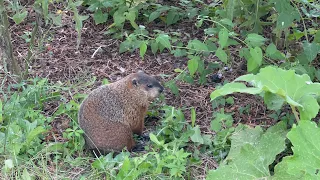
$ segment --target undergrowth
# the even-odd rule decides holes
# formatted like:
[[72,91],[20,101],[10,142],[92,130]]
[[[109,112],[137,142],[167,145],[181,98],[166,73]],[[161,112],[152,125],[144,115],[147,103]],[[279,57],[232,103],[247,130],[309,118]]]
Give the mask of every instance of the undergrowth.
[[[182,0],[173,2],[150,0],[119,0],[103,1],[99,0],[69,1],[53,1],[22,2],[18,1],[1,1],[0,14],[8,14],[12,26],[22,23],[34,12],[36,17],[41,19],[42,23],[37,19],[32,32],[24,32],[22,37],[29,45],[25,66],[26,76],[37,51],[41,51],[45,47],[43,39],[46,35],[37,33],[37,28],[43,26],[51,28],[63,28],[63,17],[66,12],[72,14],[77,35],[77,49],[82,42],[81,35],[84,22],[91,20],[106,27],[104,35],[121,40],[118,53],[138,53],[143,61],[145,56],[166,53],[179,58],[186,59],[185,66],[174,69],[174,77],[164,84],[175,96],[179,96],[178,82],[200,85],[216,84],[216,90],[210,94],[213,109],[218,108],[213,114],[211,123],[207,125],[210,132],[204,132],[196,116],[195,107],[175,107],[166,105],[162,97],[149,110],[148,116],[156,116],[160,119],[157,127],[149,134],[150,140],[144,144],[145,151],[138,153],[121,152],[98,157],[84,149],[83,131],[78,126],[77,115],[80,103],[87,96],[79,90],[91,87],[96,79],[83,83],[75,84],[55,82],[42,78],[32,78],[11,84],[7,83],[7,77],[0,73],[2,80],[0,91],[0,149],[1,179],[186,179],[196,179],[195,167],[202,166],[206,173],[203,177],[210,179],[319,179],[320,135],[318,124],[320,81],[319,57],[320,49],[320,33],[319,26],[320,6],[319,2],[310,0],[239,0],[205,1],[191,0]],[[245,93],[260,96],[268,109],[273,111],[274,124],[267,129],[256,124],[255,128],[235,122],[234,112],[228,113],[224,111],[225,104],[234,104],[233,93]],[[239,60],[245,65],[247,74],[237,78],[232,82],[220,82],[226,70],[232,71],[232,66]],[[220,166],[216,169],[202,164],[205,155]],[[179,26],[189,26],[200,33],[193,33],[184,29],[176,30]],[[248,106],[239,108],[240,114],[247,113]],[[186,109],[191,111],[190,119],[185,118]],[[56,9],[58,4],[64,9]],[[284,107],[290,110],[283,111]]]

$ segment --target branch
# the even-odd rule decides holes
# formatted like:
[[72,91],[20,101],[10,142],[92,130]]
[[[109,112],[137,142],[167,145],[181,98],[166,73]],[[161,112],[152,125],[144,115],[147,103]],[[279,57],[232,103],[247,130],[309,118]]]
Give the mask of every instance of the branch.
[[9,28],[9,23],[7,13],[4,4],[4,0],[0,0],[0,34],[2,37],[2,42],[0,38],[0,43],[1,47],[4,51],[4,54],[1,55],[7,57],[3,59],[5,65],[6,63],[7,65],[7,69],[14,74],[19,76],[18,79],[21,80],[21,70],[16,59],[14,58],[13,53],[13,48],[10,35]]

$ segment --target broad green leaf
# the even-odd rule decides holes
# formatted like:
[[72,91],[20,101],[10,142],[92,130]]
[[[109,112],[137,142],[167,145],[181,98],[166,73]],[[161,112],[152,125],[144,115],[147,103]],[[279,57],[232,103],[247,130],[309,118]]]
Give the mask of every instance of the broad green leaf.
[[[304,14],[309,18],[318,17],[320,17],[320,15],[319,8],[320,10],[319,2],[317,5],[319,6],[314,9],[316,10],[310,10],[308,13],[308,10],[304,7],[302,5],[301,9]],[[309,5],[313,5],[311,4],[309,3]],[[305,1],[307,0],[303,0]]]
[[229,94],[237,92],[244,93],[254,94],[258,94],[262,92],[268,92],[273,93],[284,99],[286,102],[292,106],[297,107],[300,113],[301,119],[309,120],[317,115],[319,110],[317,102],[310,99],[317,98],[320,94],[320,83],[314,83],[311,81],[309,76],[305,74],[301,75],[297,75],[293,70],[283,70],[283,69],[271,66],[260,69],[260,72],[256,75],[250,74],[238,77],[235,81],[244,81],[251,84],[254,87],[247,87],[244,83],[235,82],[229,83],[211,93],[211,101],[220,96]]
[[312,180],[312,179],[316,180],[320,178],[320,174],[318,172],[320,168],[320,130],[315,122],[309,121],[301,120],[298,125],[294,125],[290,132],[287,135],[292,144],[293,155],[291,156],[284,157],[280,163],[275,166],[275,174],[273,178],[279,180],[292,178],[290,179],[308,179]]
[[211,100],[211,101],[217,98],[217,97],[226,95],[231,94],[235,92],[245,93],[252,94],[257,94],[261,92],[262,90],[259,88],[250,88],[245,85],[246,84],[235,82],[231,83],[229,83],[223,86],[222,88],[218,89],[217,89],[213,92],[212,92],[210,96]]
[[170,37],[166,34],[161,34],[156,38],[156,42],[160,43],[162,45],[170,50],[171,50],[171,44],[169,40],[170,40]]
[[229,97],[226,99],[226,103],[233,105],[234,103],[234,98],[233,97]]
[[36,137],[40,134],[46,131],[42,126],[38,126],[29,133],[26,138],[26,142],[25,142],[28,146],[31,142],[32,141],[33,141],[35,137]]
[[118,174],[117,175],[116,179],[119,180],[117,179],[121,180],[126,178],[130,179],[132,178],[127,178],[131,176],[130,175],[129,171],[131,168],[131,163],[129,158],[127,157],[125,157],[124,162],[123,160],[122,166]]
[[108,18],[108,14],[106,13],[104,13],[100,10],[96,11],[94,14],[94,18],[95,24],[99,24],[104,23],[106,22]]
[[174,95],[178,96],[179,94],[179,89],[176,84],[175,81],[171,80],[172,81],[169,81],[165,84],[166,86],[167,87],[171,90]]
[[258,47],[254,47],[256,48],[250,48],[250,53],[251,57],[248,59],[247,64],[247,71],[250,72],[254,71],[256,69],[261,66],[262,62],[262,50]]
[[234,16],[232,15],[234,15],[235,5],[236,5],[238,4],[234,1],[236,0],[228,0],[227,3],[226,9],[227,17],[228,19],[232,21]]
[[13,19],[16,24],[20,24],[26,17],[28,13],[28,12],[24,10],[24,11],[20,13],[21,12],[16,13],[13,17]]
[[175,57],[179,57],[186,56],[187,55],[187,51],[184,49],[176,49],[171,51],[173,52]]
[[216,131],[214,132],[218,132],[222,130],[222,126],[224,128],[228,128],[232,126],[233,122],[233,119],[231,115],[230,114],[218,113],[216,115],[215,113],[215,118],[211,121],[210,126],[211,126],[211,130]]
[[177,14],[173,11],[169,11],[166,18],[166,24],[169,25],[173,24],[174,23],[173,20],[174,22],[174,18],[176,15]]
[[136,28],[134,29],[139,29],[139,27],[135,22],[137,11],[133,10],[129,10],[131,11],[124,13],[125,16],[128,21],[129,19],[131,26],[132,24],[132,27]]
[[318,53],[320,53],[320,45],[316,44],[317,43],[312,43],[304,42],[303,45],[304,53],[306,56],[308,61],[311,62],[315,59]]
[[94,3],[90,4],[90,6],[86,9],[92,12],[97,11],[101,5],[101,4],[97,2],[98,3]]
[[308,120],[314,118],[318,113],[319,109],[319,105],[317,101],[314,96],[305,96],[300,99],[302,107],[298,107],[298,109],[300,113],[300,118],[303,120]]
[[149,22],[152,22],[153,21],[160,16],[162,12],[157,10],[157,11],[152,12],[149,16]]
[[261,65],[262,63],[262,52],[261,48],[257,47],[253,48],[250,48],[250,54],[255,61],[256,61],[258,65]]
[[58,15],[50,13],[49,12],[48,17],[52,19],[53,24],[57,25],[58,26],[62,26],[62,15],[60,14]]
[[145,42],[143,41],[140,46],[140,57],[143,58],[144,58],[144,56],[147,50],[147,46]]
[[230,151],[227,157],[224,162],[220,165],[218,169],[209,171],[208,175],[206,179],[210,180],[233,179],[243,180],[252,179],[268,179],[270,176],[269,165],[273,163],[277,155],[285,149],[286,129],[286,124],[283,122],[281,122],[276,125],[270,128],[265,132],[263,132],[262,128],[258,126],[253,129],[248,127],[238,130],[232,135],[231,140],[231,146]]
[[194,132],[194,134],[190,137],[192,141],[198,143],[203,144],[204,142],[203,138],[202,138],[200,129],[198,125],[197,126],[193,128]]
[[320,31],[319,29],[315,35],[314,34],[314,39],[313,43],[320,43]]
[[161,141],[161,143],[153,133],[150,133],[149,138],[150,136],[150,140],[160,146],[162,146],[164,143],[164,141]]
[[220,30],[219,33],[219,40],[218,42],[220,46],[220,48],[224,48],[226,46],[228,39],[228,31],[224,28]]
[[281,60],[285,58],[285,55],[279,51],[277,50],[276,46],[273,43],[269,44],[269,45],[266,50],[266,55],[271,58],[274,59]]
[[[302,32],[298,30],[297,30],[293,32],[293,36],[295,37],[295,41],[296,39],[297,41],[301,39],[301,37],[303,37],[305,35],[304,32]],[[290,38],[290,35],[289,36]],[[294,39],[293,38],[293,40],[294,40]]]
[[233,25],[232,20],[225,18],[223,20],[222,18],[219,22],[222,24],[227,25],[233,28],[234,27],[234,23]]
[[199,9],[197,8],[192,8],[188,11],[187,16],[189,19],[190,20],[199,14]]
[[149,18],[149,22],[153,21],[161,15],[161,13],[162,13],[170,9],[171,8],[167,6],[163,6],[159,8],[155,11],[150,14]]
[[278,110],[282,108],[280,107],[282,107],[284,103],[284,99],[280,97],[276,94],[270,93],[271,92],[266,92],[264,95],[264,101],[268,108],[268,109],[273,110]]
[[47,24],[47,20],[49,8],[49,0],[41,0],[40,3],[41,3],[42,11],[43,16]]
[[290,27],[293,22],[296,18],[298,20],[300,17],[299,13],[296,8],[291,5],[290,0],[283,0],[279,1],[277,0],[273,0],[270,2],[274,2],[275,5],[274,6],[277,12],[279,13],[277,21],[277,29],[281,30]]
[[169,11],[167,16],[166,19],[166,24],[169,25],[176,23],[179,19],[179,16],[175,10],[170,10],[172,11]]
[[220,131],[221,129],[221,122],[217,120],[212,120],[210,124],[211,130],[212,130],[216,132]]
[[79,20],[82,21],[83,21],[89,18],[89,16],[85,16],[79,15]]
[[194,40],[192,40],[188,42],[188,46],[187,47],[191,49],[195,49],[197,51],[208,51],[208,49],[207,45],[200,41],[196,39]]
[[197,56],[194,57],[190,60],[188,62],[188,69],[191,76],[193,76],[197,70],[198,68],[198,61],[201,59]]
[[253,33],[252,34],[248,34],[246,39],[245,40],[246,43],[251,47],[259,47],[263,45],[264,45],[264,44],[266,40],[263,36]]
[[119,53],[122,53],[130,50],[131,44],[128,40],[121,42],[119,49]]
[[131,52],[135,50],[136,49],[140,48],[140,46],[142,42],[143,41],[136,40],[138,39],[132,39],[128,38],[127,40],[123,41],[120,45],[119,52],[122,53],[126,51],[131,51]]
[[215,54],[222,62],[227,63],[228,57],[225,51],[220,48],[218,48]]
[[298,13],[294,11],[292,12],[283,12],[279,13],[279,16],[277,20],[277,29],[281,29],[280,30],[290,27],[290,26],[295,19],[298,18]]
[[59,142],[55,143],[52,143],[47,145],[46,150],[46,152],[56,152],[54,153],[59,152],[63,152],[63,150],[65,150],[64,144],[62,143],[58,143]]
[[158,50],[158,42],[154,41],[152,41],[150,47],[151,45],[151,50],[153,54],[156,54]]
[[125,18],[124,14],[125,13],[119,10],[115,12],[113,16],[113,19],[116,26],[122,26],[125,21],[126,18]]
[[207,46],[209,51],[216,51],[218,49],[216,45],[213,41],[209,40],[206,40],[205,42]]
[[300,18],[299,13],[296,8],[292,5],[291,6],[290,0],[280,0],[282,1],[275,0],[271,0],[272,3],[274,3],[274,6],[277,12],[279,13],[277,21],[277,29],[281,30],[289,27],[296,18],[297,20]]

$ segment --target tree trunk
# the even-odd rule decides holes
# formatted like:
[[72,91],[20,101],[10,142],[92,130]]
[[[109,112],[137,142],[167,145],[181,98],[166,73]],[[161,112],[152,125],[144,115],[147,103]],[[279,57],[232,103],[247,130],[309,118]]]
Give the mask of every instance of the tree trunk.
[[9,23],[7,13],[4,4],[4,0],[0,0],[0,57],[2,60],[5,70],[6,70],[20,77],[21,79],[21,71],[20,67],[17,62],[17,61],[14,57],[13,53],[13,49],[9,30]]

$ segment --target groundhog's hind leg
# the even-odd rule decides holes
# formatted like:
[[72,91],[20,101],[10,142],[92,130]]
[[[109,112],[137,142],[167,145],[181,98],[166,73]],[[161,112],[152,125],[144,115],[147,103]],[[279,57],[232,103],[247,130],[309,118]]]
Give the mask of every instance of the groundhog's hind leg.
[[87,138],[88,141],[92,140],[92,143],[88,143],[90,147],[90,149],[94,149],[98,148],[103,154],[107,153],[111,151],[121,151],[125,146],[130,152],[135,145],[135,144],[132,133],[130,127],[119,122],[116,122],[108,121],[108,123],[102,124],[100,124],[93,129],[92,129],[90,138],[91,139]]

